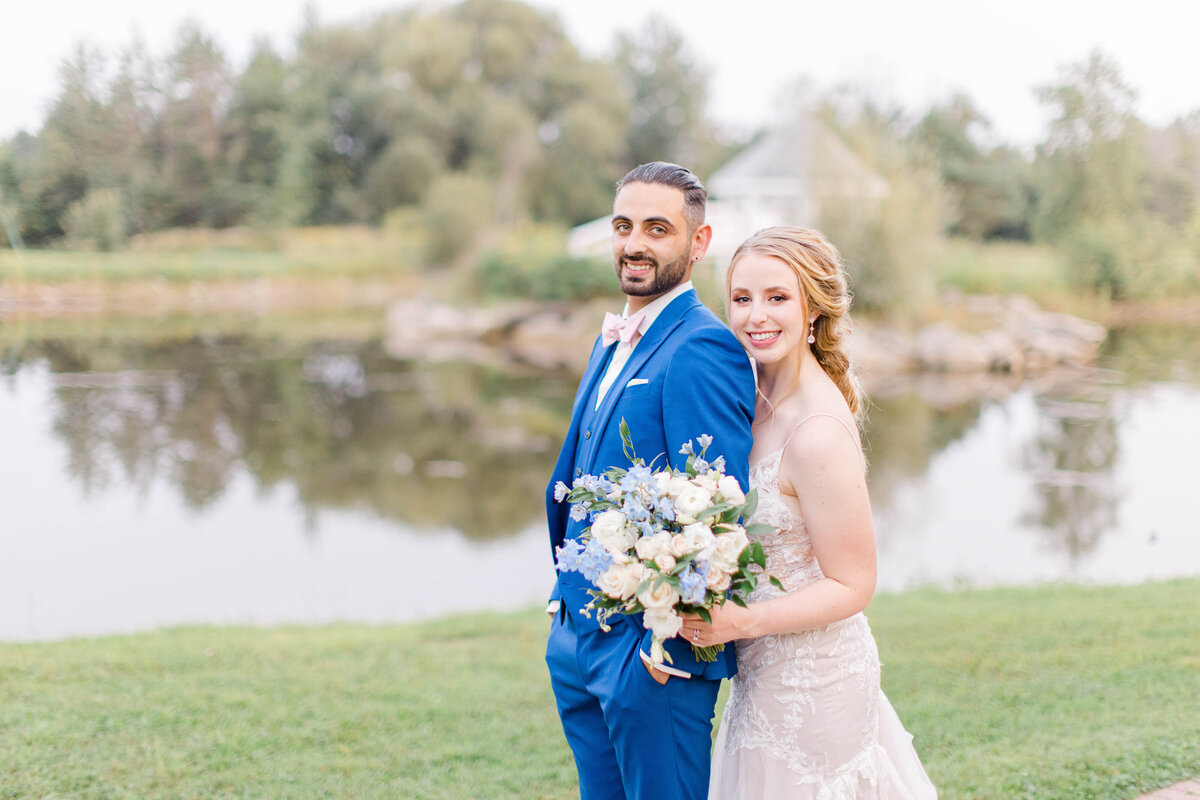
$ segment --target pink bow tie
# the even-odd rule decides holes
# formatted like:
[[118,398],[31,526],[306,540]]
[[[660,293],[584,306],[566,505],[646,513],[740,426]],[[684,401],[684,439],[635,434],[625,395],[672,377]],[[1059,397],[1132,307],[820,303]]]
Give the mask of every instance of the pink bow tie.
[[606,312],[602,330],[602,342],[605,347],[609,346],[618,341],[630,343],[636,334],[645,317],[644,313],[639,312],[626,319],[610,312]]

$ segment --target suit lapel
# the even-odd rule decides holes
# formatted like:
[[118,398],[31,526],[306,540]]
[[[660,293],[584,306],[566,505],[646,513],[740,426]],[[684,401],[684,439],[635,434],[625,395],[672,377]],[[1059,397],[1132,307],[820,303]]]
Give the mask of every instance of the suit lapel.
[[[683,321],[687,313],[701,303],[692,289],[677,297],[660,314],[645,335],[637,344],[629,358],[602,401],[591,426],[595,430],[605,430],[627,381],[638,373],[671,334]],[[593,445],[586,454],[583,467],[585,471],[591,469],[595,449],[601,437],[596,437]]]
[[599,337],[594,346],[593,353],[580,384],[580,390],[577,397],[573,417],[576,423],[588,410],[588,400],[592,397],[596,384],[606,371],[616,347],[615,343],[607,347],[603,346]]
[[616,347],[615,343],[605,348],[598,337],[587,367],[583,376],[575,399],[571,422],[569,426],[555,471],[556,477],[570,484],[574,474],[574,456],[577,451],[579,433],[583,420],[589,419],[592,413],[591,402],[596,385],[606,370]]

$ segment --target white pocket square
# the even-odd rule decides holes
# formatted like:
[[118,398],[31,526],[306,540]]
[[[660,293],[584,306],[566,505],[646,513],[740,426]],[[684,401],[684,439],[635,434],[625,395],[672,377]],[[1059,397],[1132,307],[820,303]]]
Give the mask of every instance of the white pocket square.
[[649,383],[649,379],[633,378],[626,384],[626,388],[630,387]]

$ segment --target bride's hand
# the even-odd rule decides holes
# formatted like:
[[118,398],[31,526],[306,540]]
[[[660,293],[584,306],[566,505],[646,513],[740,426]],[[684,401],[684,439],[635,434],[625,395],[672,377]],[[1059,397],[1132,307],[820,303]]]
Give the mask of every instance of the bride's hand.
[[679,635],[694,646],[701,647],[712,646],[729,642],[737,639],[753,637],[749,627],[751,616],[749,610],[727,600],[722,606],[710,610],[711,624],[694,614],[684,614],[682,627]]

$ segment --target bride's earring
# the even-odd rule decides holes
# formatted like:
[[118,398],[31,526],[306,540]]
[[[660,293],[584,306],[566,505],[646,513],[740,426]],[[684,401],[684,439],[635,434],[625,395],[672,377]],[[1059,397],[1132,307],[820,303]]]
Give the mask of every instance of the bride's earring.
[[808,344],[814,344],[816,340],[815,339],[814,331],[815,317],[810,319],[810,327],[809,334],[807,340]]

